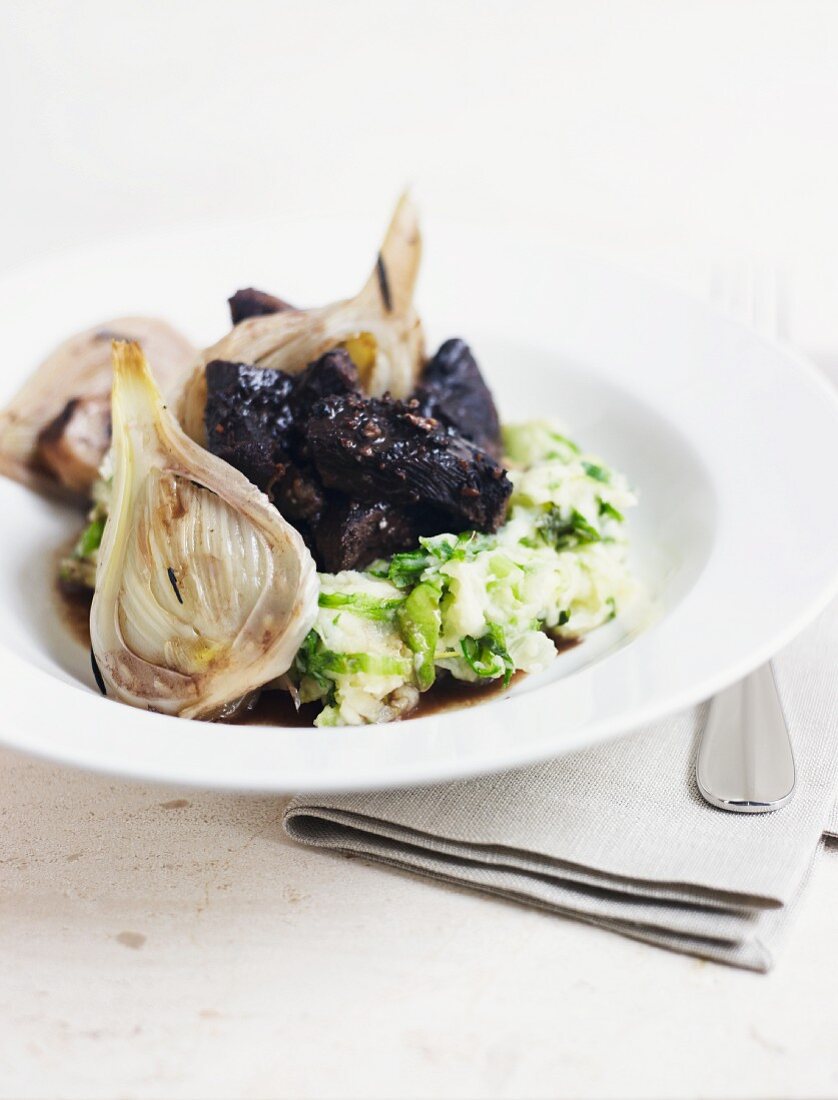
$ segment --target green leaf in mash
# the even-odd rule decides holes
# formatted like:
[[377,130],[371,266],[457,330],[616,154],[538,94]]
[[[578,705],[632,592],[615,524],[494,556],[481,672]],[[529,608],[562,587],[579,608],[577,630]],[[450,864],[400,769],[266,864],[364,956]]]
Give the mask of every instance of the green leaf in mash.
[[439,578],[432,578],[417,585],[397,613],[397,620],[402,639],[411,651],[417,656],[416,667],[417,680],[420,691],[427,691],[435,680],[435,655],[442,624],[440,604],[444,586]]
[[394,555],[390,561],[387,577],[397,588],[409,588],[416,584],[431,560],[430,556],[426,550],[420,547],[416,550]]
[[599,502],[599,512],[600,516],[604,516],[615,520],[619,522],[623,522],[624,518],[623,514],[607,501],[600,499]]
[[537,421],[503,426],[503,442],[505,455],[514,462],[529,467],[539,462],[555,460],[567,462],[570,457],[579,455],[580,449],[572,440],[556,430],[547,422]]
[[556,507],[550,507],[539,521],[538,526],[545,541],[557,550],[565,550],[601,540],[601,535],[580,512],[574,509],[566,519]]
[[80,536],[73,551],[74,556],[78,558],[85,558],[97,551],[101,543],[106,520],[104,517],[98,517],[88,524]]
[[404,602],[404,598],[378,599],[365,593],[325,593],[321,592],[319,596],[319,606],[323,608],[346,610],[362,617],[377,621],[386,621],[392,618]]
[[364,674],[374,676],[400,676],[410,678],[411,664],[406,658],[373,655],[362,653],[340,653],[327,649],[316,631],[312,629],[306,637],[295,658],[294,671],[299,678],[307,677],[313,680],[324,696],[331,699],[335,682],[342,677]]
[[610,472],[603,467],[597,464],[587,461],[582,461],[582,465],[587,475],[593,479],[607,484],[610,480]]
[[462,639],[461,646],[463,656],[472,671],[480,678],[496,679],[503,675],[505,686],[509,683],[514,671],[514,664],[509,654],[502,628],[496,624],[491,624],[486,634],[479,639],[468,636]]

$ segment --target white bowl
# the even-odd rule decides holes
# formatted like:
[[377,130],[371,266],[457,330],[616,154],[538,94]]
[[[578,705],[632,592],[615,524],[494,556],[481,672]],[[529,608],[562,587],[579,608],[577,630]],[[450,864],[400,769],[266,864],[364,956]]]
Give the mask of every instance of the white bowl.
[[[0,482],[0,637],[4,743],[45,756],[122,775],[225,788],[294,791],[364,789],[436,781],[512,767],[602,741],[708,696],[767,659],[807,623],[838,589],[838,520],[834,484],[838,463],[838,400],[806,360],[678,293],[584,258],[559,254],[548,244],[431,225],[419,304],[433,343],[453,334],[469,339],[493,387],[504,420],[558,416],[581,443],[626,473],[641,496],[630,522],[633,564],[645,587],[648,601],[559,657],[549,672],[517,683],[505,698],[388,726],[326,730],[201,724],[150,714],[102,699],[95,689],[87,656],[57,615],[53,578],[56,549],[78,529],[80,517],[9,482]],[[304,305],[350,294],[365,276],[376,228],[323,223],[269,224],[187,232],[109,245],[36,264],[0,282],[5,354],[0,401],[5,401],[49,348],[73,330],[127,312],[163,314],[202,344],[215,340],[227,328],[225,298],[239,286],[258,285]]]

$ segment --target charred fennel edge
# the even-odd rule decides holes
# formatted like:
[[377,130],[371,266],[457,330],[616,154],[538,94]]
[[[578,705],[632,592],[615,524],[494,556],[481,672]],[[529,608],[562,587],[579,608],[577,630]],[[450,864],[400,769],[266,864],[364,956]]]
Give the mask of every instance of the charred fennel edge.
[[378,253],[376,263],[376,270],[380,289],[384,305],[387,312],[392,312],[392,300],[389,282],[386,267],[381,253]]
[[106,687],[93,650],[91,647],[90,653],[91,665],[96,684],[103,696],[107,695]]
[[167,575],[178,601],[182,606],[184,602],[177,583],[177,579],[174,571],[172,567],[168,567],[167,571]]

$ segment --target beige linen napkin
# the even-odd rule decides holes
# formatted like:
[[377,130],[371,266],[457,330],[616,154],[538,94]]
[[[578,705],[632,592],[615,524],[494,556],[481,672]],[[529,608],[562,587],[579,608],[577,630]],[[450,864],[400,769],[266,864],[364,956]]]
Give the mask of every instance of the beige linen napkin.
[[706,704],[639,731],[633,736],[507,774],[422,788],[357,795],[300,797],[287,806],[284,823],[289,836],[306,844],[352,852],[420,874],[512,898],[659,945],[754,970],[768,971],[826,830],[838,831],[838,811],[832,808],[838,780],[838,602],[775,659],[776,676],[793,739],[798,773],[796,796],[786,808],[769,815],[735,815],[711,808],[699,796],[694,779],[695,754],[706,713]]

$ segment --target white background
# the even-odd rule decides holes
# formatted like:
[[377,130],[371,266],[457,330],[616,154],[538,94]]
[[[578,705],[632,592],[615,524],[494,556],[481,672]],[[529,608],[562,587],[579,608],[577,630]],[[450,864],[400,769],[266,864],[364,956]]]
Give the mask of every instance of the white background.
[[[383,218],[394,196],[410,181],[428,213],[486,224],[546,226],[568,241],[691,281],[716,262],[765,261],[788,273],[793,296],[793,336],[819,351],[838,347],[838,328],[824,302],[838,299],[838,4],[833,3],[361,2],[5,2],[0,9],[0,270],[82,242],[186,224],[261,218],[279,212]],[[175,794],[64,773],[3,754],[0,775],[0,1093],[4,1096],[758,1096],[830,1096],[838,1093],[838,1057],[830,1015],[838,962],[834,931],[838,899],[838,852],[822,858],[785,957],[769,979],[725,971],[516,907],[290,847],[279,839],[277,802],[188,795],[189,807],[162,808]]]
[[3,248],[7,262],[90,238],[189,222],[256,217],[287,211],[381,215],[406,181],[414,181],[429,212],[479,220],[552,225],[576,242],[633,252],[675,244],[701,250],[771,255],[834,254],[838,241],[838,79],[838,13],[834,3],[653,2],[507,3],[448,0],[306,3],[151,0],[134,4],[104,0],[5,2],[0,40],[0,130],[5,166],[0,183]]

